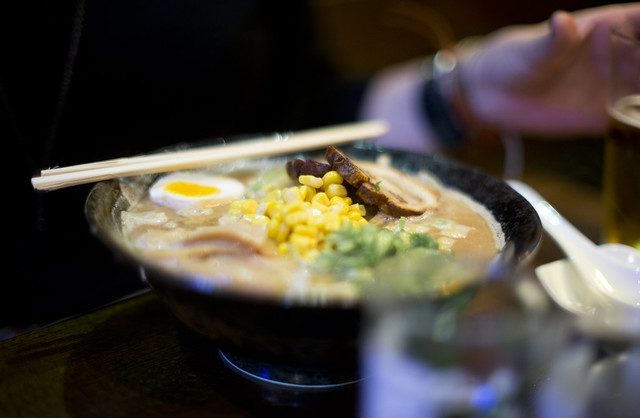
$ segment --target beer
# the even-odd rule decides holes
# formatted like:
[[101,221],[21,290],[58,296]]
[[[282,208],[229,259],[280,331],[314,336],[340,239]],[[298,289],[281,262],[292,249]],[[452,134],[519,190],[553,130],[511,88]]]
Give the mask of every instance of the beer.
[[622,97],[609,110],[609,123],[605,145],[605,155],[603,185],[604,227],[605,239],[609,242],[623,243],[634,246],[640,250],[640,94]]

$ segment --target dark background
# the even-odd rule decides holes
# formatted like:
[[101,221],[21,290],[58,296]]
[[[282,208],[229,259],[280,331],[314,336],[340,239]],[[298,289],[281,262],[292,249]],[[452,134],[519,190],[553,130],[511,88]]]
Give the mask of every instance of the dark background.
[[351,120],[367,78],[383,66],[434,52],[442,46],[467,36],[482,35],[507,24],[534,23],[544,20],[556,9],[574,10],[602,4],[594,1],[480,2],[469,0],[436,1],[326,0],[300,1],[94,0],[39,0],[31,2],[3,2],[0,6],[0,135],[4,148],[5,177],[4,198],[8,268],[0,280],[0,328],[23,329],[60,319],[94,308],[143,287],[133,268],[120,262],[89,233],[82,209],[90,184],[49,192],[34,192],[29,181],[40,169],[139,154],[177,143],[314,127]]

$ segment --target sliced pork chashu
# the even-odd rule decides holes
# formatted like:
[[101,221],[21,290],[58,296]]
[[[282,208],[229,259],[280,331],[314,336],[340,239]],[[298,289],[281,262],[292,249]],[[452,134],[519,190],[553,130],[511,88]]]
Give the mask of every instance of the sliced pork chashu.
[[391,168],[364,161],[356,161],[348,157],[343,153],[330,145],[327,150],[327,159],[331,168],[339,173],[345,181],[355,188],[357,196],[367,205],[377,206],[380,211],[394,217],[409,216],[417,216],[430,209],[437,207],[439,196],[437,191],[414,178]]
[[358,189],[363,183],[370,181],[370,177],[366,172],[362,170],[356,162],[334,147],[333,146],[329,146],[326,151],[326,158],[332,170],[337,171],[347,183]]
[[370,181],[362,183],[356,194],[367,204],[377,206],[380,211],[394,217],[409,216],[417,216],[422,214],[426,211],[435,209],[438,204],[439,195],[437,191],[414,178],[391,168],[377,165],[373,163],[359,162],[360,166],[370,175]]

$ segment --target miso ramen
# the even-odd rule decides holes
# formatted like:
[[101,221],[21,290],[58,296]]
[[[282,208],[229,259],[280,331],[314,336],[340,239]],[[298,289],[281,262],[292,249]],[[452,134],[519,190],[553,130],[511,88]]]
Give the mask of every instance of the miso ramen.
[[[383,261],[410,254],[419,257],[435,256],[455,260],[463,259],[487,262],[499,252],[505,243],[500,225],[483,206],[462,193],[443,186],[428,172],[404,173],[394,167],[384,153],[375,161],[357,161],[330,146],[323,160],[277,159],[251,160],[190,171],[180,171],[159,176],[142,198],[120,214],[123,233],[138,257],[146,262],[175,273],[204,291],[227,291],[304,301],[317,304],[329,300],[358,301],[376,284],[375,268]],[[447,292],[456,287],[456,283],[439,283],[440,291]]]

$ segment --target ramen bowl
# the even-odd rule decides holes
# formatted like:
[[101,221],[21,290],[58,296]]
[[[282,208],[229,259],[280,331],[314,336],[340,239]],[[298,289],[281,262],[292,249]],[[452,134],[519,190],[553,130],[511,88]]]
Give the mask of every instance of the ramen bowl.
[[[219,287],[204,286],[200,282],[160,268],[135,254],[123,233],[120,214],[147,191],[155,176],[145,176],[96,183],[86,201],[85,212],[92,232],[108,247],[140,270],[143,279],[183,324],[195,332],[208,337],[219,350],[223,360],[249,376],[287,384],[325,387],[357,380],[358,349],[364,302],[357,300],[351,303],[329,299],[320,304],[302,303],[255,294],[231,292]],[[345,153],[356,160],[373,161],[383,157],[395,168],[410,175],[425,170],[444,186],[459,191],[482,205],[500,225],[504,236],[504,246],[492,262],[493,268],[487,274],[507,277],[536,251],[542,234],[541,223],[535,211],[527,201],[505,183],[477,169],[445,158],[371,147],[365,144],[341,148]],[[281,157],[285,159],[306,158],[321,159],[325,150],[318,151]]]

